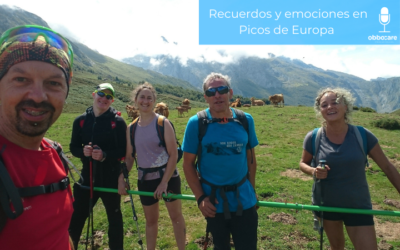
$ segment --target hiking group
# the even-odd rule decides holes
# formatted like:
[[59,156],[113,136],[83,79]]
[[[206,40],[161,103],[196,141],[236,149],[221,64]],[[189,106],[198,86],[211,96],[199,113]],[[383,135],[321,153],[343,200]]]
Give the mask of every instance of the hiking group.
[[[111,250],[123,249],[124,235],[120,195],[126,195],[130,186],[128,174],[136,163],[138,171],[137,187],[139,191],[155,192],[153,197],[140,196],[146,221],[146,249],[155,249],[158,232],[159,200],[164,199],[172,225],[178,249],[184,249],[186,242],[186,227],[180,200],[163,198],[163,194],[181,194],[181,178],[176,166],[183,154],[183,168],[186,179],[196,198],[199,210],[206,220],[206,239],[211,232],[215,249],[231,249],[230,236],[236,249],[257,249],[258,213],[257,209],[256,180],[257,165],[255,148],[258,144],[254,121],[250,114],[228,107],[233,94],[229,76],[211,72],[203,82],[204,97],[209,107],[190,118],[187,124],[181,149],[176,137],[173,125],[169,120],[153,112],[157,95],[153,85],[146,83],[138,86],[132,93],[132,99],[141,115],[128,126],[112,106],[116,92],[110,83],[102,83],[91,93],[94,104],[74,120],[70,145],[71,153],[82,160],[81,179],[74,183],[73,194],[69,184],[67,159],[58,144],[44,137],[48,129],[61,115],[70,87],[72,76],[73,52],[70,43],[58,33],[40,26],[28,25],[13,28],[4,32],[0,39],[0,249],[77,249],[85,222],[87,219],[86,248],[90,229],[93,235],[93,208],[100,197],[105,207],[109,226],[109,246]],[[323,120],[322,127],[309,132],[304,139],[300,168],[305,173],[314,177],[313,204],[334,207],[372,209],[371,200],[364,170],[368,155],[373,159],[400,194],[400,175],[384,154],[375,136],[365,128],[351,125],[351,113],[354,100],[348,90],[327,88],[318,93],[314,107]],[[344,249],[343,222],[355,249],[377,249],[373,216],[329,212],[315,212],[316,220],[320,222],[321,243],[324,228],[332,249]],[[93,186],[118,189],[118,193],[93,192]],[[134,204],[131,196],[131,205],[141,248],[143,244],[138,226]]]

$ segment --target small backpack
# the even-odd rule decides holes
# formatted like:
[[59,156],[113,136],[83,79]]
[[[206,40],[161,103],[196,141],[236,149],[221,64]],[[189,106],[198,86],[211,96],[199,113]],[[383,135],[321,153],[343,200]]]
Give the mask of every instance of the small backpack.
[[[160,148],[162,146],[166,148],[166,145],[164,135],[164,124],[166,117],[161,115],[159,115],[156,124],[156,128],[158,137],[160,142],[159,143]],[[130,128],[131,142],[132,148],[133,146],[132,156],[135,160],[136,163],[136,150],[134,141],[135,133],[138,122],[139,117],[132,122]],[[179,142],[177,138],[176,139],[176,134],[175,129],[173,123],[169,120],[168,120],[171,125],[173,129],[176,141],[176,142],[178,146],[177,151],[178,149],[178,154],[177,163],[180,161],[183,155],[183,151]]]
[[[250,137],[248,121],[244,112],[237,109],[233,109],[236,115],[236,118],[216,118],[208,119],[207,112],[204,110],[200,111],[197,113],[199,129],[198,140],[199,138],[199,143],[197,153],[197,161],[195,165],[197,169],[201,182],[206,184],[211,187],[210,201],[214,201],[216,196],[217,189],[220,189],[220,194],[223,200],[223,207],[224,215],[225,219],[230,219],[231,217],[227,198],[225,192],[234,191],[237,199],[238,205],[236,215],[241,216],[243,212],[243,206],[239,198],[238,188],[243,184],[244,184],[249,177],[249,172],[245,175],[240,182],[233,185],[227,185],[221,186],[213,184],[202,178],[200,170],[201,164],[202,145],[201,144],[203,138],[207,132],[208,124],[216,122],[236,122],[243,126],[248,135],[248,142],[246,146],[250,145]],[[253,156],[251,156],[251,161],[253,164]]]

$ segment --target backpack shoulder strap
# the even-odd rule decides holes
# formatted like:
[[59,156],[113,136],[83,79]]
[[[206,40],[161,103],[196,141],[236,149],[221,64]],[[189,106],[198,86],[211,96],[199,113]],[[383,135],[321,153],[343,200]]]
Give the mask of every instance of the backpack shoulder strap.
[[[22,200],[19,194],[18,190],[14,184],[5,166],[0,155],[0,202],[3,210],[8,218],[14,219],[21,215],[23,211],[23,207]],[[11,211],[10,206],[9,207],[10,202],[14,205],[15,212]],[[5,144],[1,151],[2,152],[5,150]]]
[[208,121],[207,112],[204,110],[197,112],[198,122],[198,140],[199,142],[197,152],[197,161],[195,165],[201,177],[200,171],[200,167],[202,150],[201,142],[207,131],[208,123]]
[[117,119],[119,116],[116,112],[115,117],[114,115],[111,121],[111,130],[112,128],[115,143],[115,147],[118,147],[119,143],[118,145],[118,137],[116,132],[117,120]]
[[[248,135],[248,141],[247,145],[249,149],[250,147],[250,134],[248,121],[246,116],[244,112],[241,110],[233,108],[234,111],[236,115],[236,119],[238,119],[240,123],[244,128]],[[253,157],[251,154],[252,160],[251,158],[251,163],[253,163]],[[246,148],[247,150],[247,147]]]
[[199,130],[198,139],[199,137],[199,142],[200,144],[202,140],[206,133],[208,124],[207,119],[208,121],[207,112],[204,110],[197,112],[198,120]]
[[156,128],[158,137],[160,142],[159,141],[159,146],[167,147],[166,146],[164,135],[164,126],[165,116],[159,115],[156,124]]
[[316,161],[316,156],[319,150],[320,139],[321,137],[322,132],[322,128],[315,128],[312,133],[312,145],[313,159],[311,163],[312,168],[317,166]]
[[237,109],[233,109],[236,115],[236,117],[240,122],[241,124],[244,128],[249,135],[249,127],[247,118],[245,114],[242,110]]
[[68,164],[65,159],[66,157],[60,144],[59,143],[48,138],[44,137],[43,139],[48,143],[49,143],[54,150],[56,150],[57,153],[60,159],[63,164],[66,174],[67,176],[69,172],[69,168]]
[[87,115],[87,114],[85,111],[81,116],[79,122],[80,128],[82,129],[84,125]]
[[358,143],[360,147],[364,153],[366,160],[366,165],[369,166],[369,164],[367,156],[367,143],[366,132],[364,127],[360,126],[348,125],[351,126],[352,126],[354,131],[357,138]]
[[132,154],[131,154],[133,158],[137,159],[135,157],[136,153],[135,144],[135,140],[134,142],[136,128],[138,121],[139,117],[138,117],[133,121],[131,122],[130,127],[131,144],[133,148]]

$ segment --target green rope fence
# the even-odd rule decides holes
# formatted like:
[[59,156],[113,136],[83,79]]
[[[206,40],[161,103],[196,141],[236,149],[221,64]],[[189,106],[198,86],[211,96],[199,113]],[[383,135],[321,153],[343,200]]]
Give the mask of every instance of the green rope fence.
[[[344,208],[330,207],[310,205],[304,205],[300,204],[272,202],[258,201],[257,205],[261,207],[271,207],[292,209],[301,210],[311,210],[329,212],[334,212],[347,213],[360,214],[379,215],[392,216],[396,216],[400,217],[400,211],[388,211],[380,210],[358,209]],[[186,200],[190,200],[197,201],[193,195],[177,194],[171,194],[171,193],[167,195],[163,194],[163,198],[176,199]],[[153,196],[155,194],[151,192],[146,192],[130,190],[126,193],[137,195],[149,196]],[[114,193],[118,193],[117,189],[94,187],[93,191],[109,192]],[[81,186],[84,188],[89,189],[89,187]]]

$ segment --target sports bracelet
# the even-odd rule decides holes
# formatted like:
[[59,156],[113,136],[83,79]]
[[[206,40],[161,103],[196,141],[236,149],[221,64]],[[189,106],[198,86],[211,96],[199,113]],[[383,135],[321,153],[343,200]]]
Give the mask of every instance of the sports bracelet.
[[204,194],[202,196],[201,195],[197,201],[198,206],[199,208],[200,203],[208,196]]

